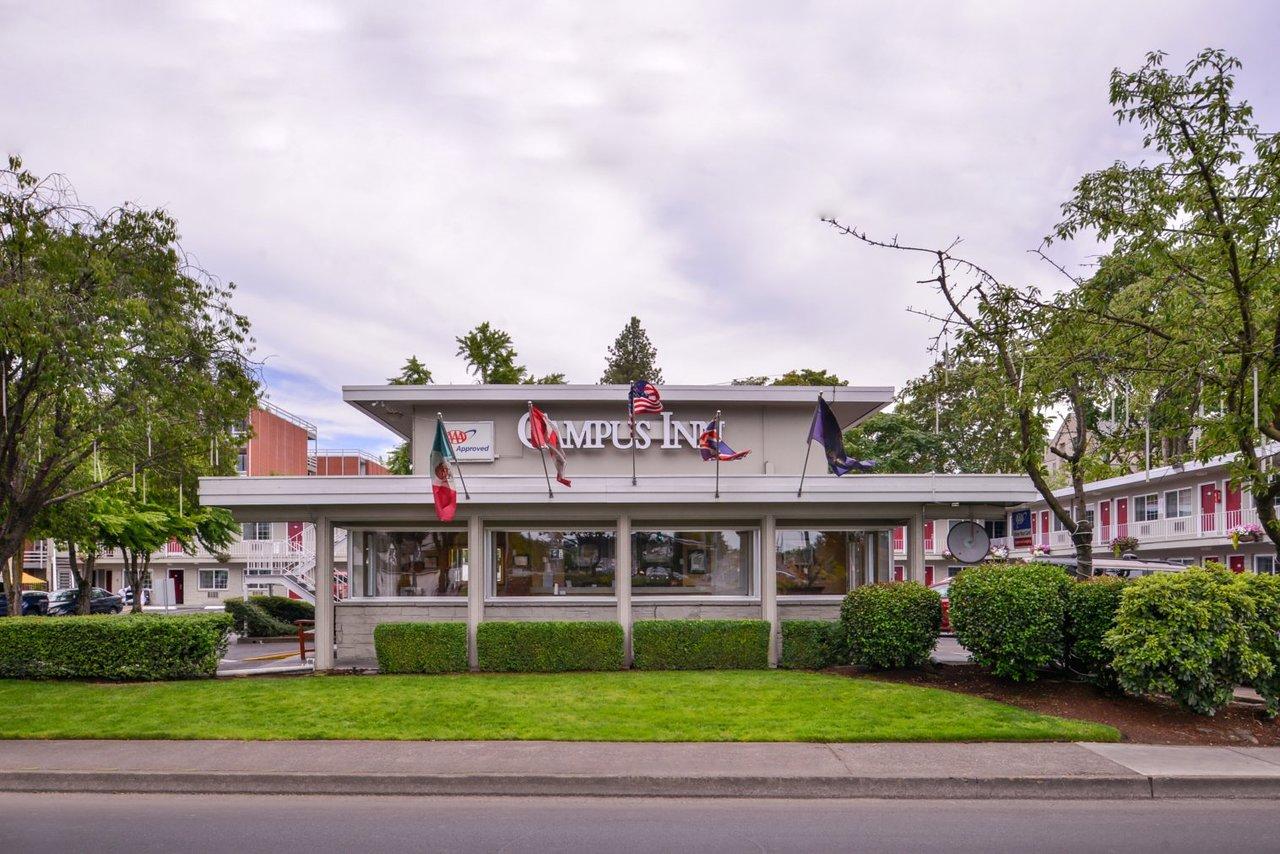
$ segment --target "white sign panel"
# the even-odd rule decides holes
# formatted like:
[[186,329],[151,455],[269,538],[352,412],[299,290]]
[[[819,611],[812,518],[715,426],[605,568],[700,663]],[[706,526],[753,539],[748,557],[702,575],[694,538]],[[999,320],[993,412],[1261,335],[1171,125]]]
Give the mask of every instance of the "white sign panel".
[[459,462],[486,462],[495,460],[494,435],[494,423],[490,421],[444,422],[447,434]]

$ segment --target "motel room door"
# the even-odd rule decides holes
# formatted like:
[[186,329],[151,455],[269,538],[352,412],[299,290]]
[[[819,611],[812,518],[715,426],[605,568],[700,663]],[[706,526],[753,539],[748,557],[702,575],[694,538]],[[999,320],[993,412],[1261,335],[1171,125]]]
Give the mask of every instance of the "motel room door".
[[1214,532],[1218,531],[1216,515],[1220,493],[1216,482],[1211,482],[1200,485],[1200,533]]
[[1111,531],[1111,501],[1107,500],[1099,502],[1099,522],[1101,534],[1101,543],[1104,545],[1108,544],[1112,538]]
[[1236,573],[1244,573],[1246,565],[1246,556],[1237,554],[1229,556],[1228,561],[1229,568]]
[[1127,537],[1128,513],[1128,498],[1119,498],[1115,500],[1116,508],[1116,537]]
[[1242,523],[1242,496],[1240,486],[1228,480],[1224,497],[1225,523],[1225,530],[1229,531]]
[[174,604],[179,605],[184,604],[184,571],[180,569],[170,569],[167,576],[173,581],[174,591]]

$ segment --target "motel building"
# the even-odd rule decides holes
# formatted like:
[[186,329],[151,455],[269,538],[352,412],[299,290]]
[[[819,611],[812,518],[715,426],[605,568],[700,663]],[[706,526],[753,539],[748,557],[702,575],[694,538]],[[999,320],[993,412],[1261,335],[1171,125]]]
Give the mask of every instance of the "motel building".
[[[1002,474],[828,474],[821,444],[806,456],[807,438],[819,393],[829,402],[842,428],[853,426],[893,401],[890,387],[664,386],[662,414],[638,416],[634,448],[627,419],[627,386],[378,385],[344,387],[344,400],[410,443],[414,476],[246,477],[202,479],[201,502],[228,508],[244,523],[296,518],[314,526],[316,590],[333,589],[335,561],[349,568],[347,583],[336,597],[316,597],[316,669],[368,664],[374,657],[373,630],[381,622],[452,621],[469,624],[473,666],[475,628],[483,621],[600,620],[621,623],[629,646],[633,622],[654,619],[762,618],[772,624],[771,660],[776,662],[782,619],[837,619],[842,596],[856,586],[902,577],[925,581],[925,531],[942,533],[945,519],[1004,524],[1010,511],[1037,497],[1027,477]],[[441,416],[459,459],[453,478],[459,494],[456,518],[441,524],[434,509],[427,459]],[[528,443],[530,397],[558,429],[567,457],[571,488],[556,482],[551,461]],[[699,432],[720,411],[723,440],[748,457],[732,462],[703,461],[697,447]],[[345,532],[345,555],[334,554],[335,531]]]

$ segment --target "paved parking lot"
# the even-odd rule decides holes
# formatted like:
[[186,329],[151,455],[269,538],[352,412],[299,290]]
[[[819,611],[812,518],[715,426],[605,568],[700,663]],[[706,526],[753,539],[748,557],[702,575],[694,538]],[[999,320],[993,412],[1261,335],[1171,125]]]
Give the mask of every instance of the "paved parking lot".
[[[229,644],[227,653],[220,663],[218,670],[220,674],[232,671],[257,670],[271,670],[286,667],[298,667],[304,664],[299,655],[299,648],[296,641],[284,643],[240,643],[234,636]],[[269,657],[272,656],[285,656],[286,652],[288,657]]]

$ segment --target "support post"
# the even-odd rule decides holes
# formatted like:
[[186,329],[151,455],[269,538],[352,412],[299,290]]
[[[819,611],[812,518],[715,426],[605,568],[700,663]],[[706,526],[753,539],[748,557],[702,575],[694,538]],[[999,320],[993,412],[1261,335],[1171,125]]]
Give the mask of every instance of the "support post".
[[907,528],[908,579],[923,584],[925,579],[924,526],[923,510],[919,510],[910,517]]
[[314,521],[315,535],[315,671],[331,670],[334,666],[335,612],[333,593],[334,572],[333,567],[333,529],[329,517],[321,516]]
[[780,622],[777,599],[776,550],[776,517],[772,515],[765,515],[762,520],[761,528],[760,559],[761,572],[760,581],[760,595],[762,607],[762,618],[770,624],[768,661],[770,667],[778,667],[781,649]]
[[624,666],[630,668],[633,659],[632,650],[631,576],[632,551],[631,542],[631,521],[629,515],[623,513],[618,518],[616,524],[615,585],[615,595],[617,600],[618,620],[624,631]]
[[468,650],[469,668],[473,671],[478,670],[477,630],[483,619],[485,590],[487,585],[487,551],[484,539],[484,530],[483,519],[476,514],[467,518],[468,532],[468,574],[467,599]]

